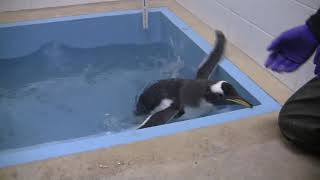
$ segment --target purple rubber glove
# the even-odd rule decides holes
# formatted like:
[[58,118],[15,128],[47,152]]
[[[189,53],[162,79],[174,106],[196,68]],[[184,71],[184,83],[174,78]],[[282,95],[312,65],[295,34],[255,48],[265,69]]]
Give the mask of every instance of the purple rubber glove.
[[315,74],[319,77],[320,77],[320,47],[318,47],[317,50],[314,60],[314,65],[315,63],[316,67],[314,71]]
[[302,25],[289,30],[283,33],[274,40],[268,48],[271,53],[267,60],[265,64],[266,67],[271,69],[277,72],[291,72],[297,69],[312,56],[313,52],[315,51],[319,43],[314,34],[312,33],[307,25]]

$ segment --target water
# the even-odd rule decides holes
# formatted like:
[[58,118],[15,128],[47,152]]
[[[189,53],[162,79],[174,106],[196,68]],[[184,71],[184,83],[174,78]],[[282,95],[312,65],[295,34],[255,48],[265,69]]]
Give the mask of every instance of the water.
[[[102,133],[109,134],[136,128],[143,120],[135,118],[133,114],[137,97],[145,87],[160,79],[180,77],[181,78],[194,78],[197,68],[186,65],[184,60],[174,52],[172,46],[164,43],[157,43],[141,45],[134,44],[120,45],[111,45],[85,49],[72,47],[56,42],[48,42],[38,50],[26,56],[12,59],[0,59],[0,150],[28,146],[42,143],[82,137]],[[226,107],[219,107],[205,115],[221,113],[242,108],[238,106],[230,106]],[[218,79],[228,78],[225,72],[218,69],[214,76]],[[176,119],[180,121],[185,119]]]
[[195,66],[193,69],[186,66],[181,59],[173,53],[171,48],[165,44],[158,43],[145,45],[117,45],[83,49],[68,46],[55,42],[50,42],[31,54],[23,57],[12,59],[0,59],[0,150],[27,146],[42,143],[91,135],[99,133],[118,132],[136,127],[141,122],[134,117],[132,112],[134,108],[136,97],[149,84],[159,79],[174,77],[181,77],[190,78],[194,76]]

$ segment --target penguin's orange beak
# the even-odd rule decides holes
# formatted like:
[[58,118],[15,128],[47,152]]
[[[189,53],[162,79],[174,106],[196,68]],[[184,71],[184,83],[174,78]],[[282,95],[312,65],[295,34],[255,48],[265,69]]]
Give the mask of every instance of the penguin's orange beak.
[[253,108],[253,105],[249,102],[243,98],[241,97],[237,97],[235,98],[227,98],[226,101],[232,102],[246,107],[249,108]]

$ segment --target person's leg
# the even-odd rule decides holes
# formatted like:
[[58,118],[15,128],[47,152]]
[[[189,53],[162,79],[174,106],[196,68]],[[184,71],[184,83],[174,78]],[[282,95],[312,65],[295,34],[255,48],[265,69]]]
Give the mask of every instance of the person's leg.
[[307,83],[289,98],[282,108],[279,115],[279,126],[282,133],[288,140],[297,145],[304,148],[315,150],[320,150],[320,78],[316,77]]

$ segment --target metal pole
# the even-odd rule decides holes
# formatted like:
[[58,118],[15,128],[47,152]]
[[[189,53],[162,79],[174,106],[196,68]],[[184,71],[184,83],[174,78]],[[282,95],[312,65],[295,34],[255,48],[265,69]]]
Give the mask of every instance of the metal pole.
[[147,0],[143,0],[143,29],[148,29],[149,24],[148,21],[148,1]]

